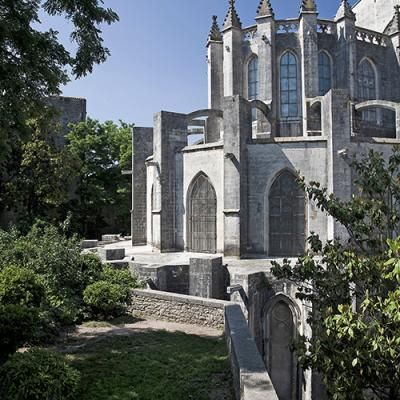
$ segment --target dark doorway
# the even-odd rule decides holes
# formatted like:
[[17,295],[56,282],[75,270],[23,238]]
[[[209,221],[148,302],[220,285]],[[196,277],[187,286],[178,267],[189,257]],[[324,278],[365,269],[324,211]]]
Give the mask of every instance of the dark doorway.
[[209,180],[205,175],[201,174],[195,179],[190,192],[189,208],[190,216],[188,237],[189,239],[189,250],[195,252],[199,252],[216,253],[216,242],[217,238],[216,233],[216,224],[217,202],[215,190]]
[[298,256],[304,253],[305,249],[305,196],[304,192],[299,186],[296,181],[296,177],[289,171],[284,171],[279,175],[270,189],[269,198],[269,255],[274,256],[281,256],[285,257]]

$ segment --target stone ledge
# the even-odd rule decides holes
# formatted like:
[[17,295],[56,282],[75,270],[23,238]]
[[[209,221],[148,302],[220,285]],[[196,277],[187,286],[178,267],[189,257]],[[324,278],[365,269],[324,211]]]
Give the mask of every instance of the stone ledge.
[[284,137],[262,138],[256,138],[251,140],[248,144],[249,145],[264,144],[269,144],[273,143],[277,144],[290,143],[297,143],[320,142],[327,142],[328,138],[325,136],[298,136],[296,137]]
[[138,296],[151,298],[168,301],[173,301],[179,303],[191,304],[210,307],[213,308],[223,309],[227,305],[232,303],[223,300],[209,299],[201,298],[193,296],[179,294],[167,292],[151,290],[147,289],[134,289],[131,294]]
[[240,306],[236,304],[230,304],[225,307],[225,334],[227,339],[231,362],[235,391],[237,400],[279,400],[263,361],[248,327],[247,322]]
[[358,143],[363,143],[384,144],[393,145],[396,144],[400,144],[400,139],[390,138],[369,137],[356,136],[352,136],[351,138],[351,142]]
[[222,149],[223,147],[223,143],[221,142],[217,142],[213,143],[210,143],[198,145],[194,145],[185,147],[180,151],[183,153],[194,152],[203,150],[207,150]]

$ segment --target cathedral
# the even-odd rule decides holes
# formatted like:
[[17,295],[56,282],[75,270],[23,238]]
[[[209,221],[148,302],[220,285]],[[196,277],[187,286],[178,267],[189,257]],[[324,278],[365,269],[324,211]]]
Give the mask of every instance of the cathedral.
[[[256,255],[295,257],[304,251],[309,232],[316,232],[325,240],[342,236],[341,227],[307,200],[295,182],[298,173],[309,181],[316,181],[345,200],[352,194],[352,180],[348,160],[352,155],[365,153],[370,147],[386,153],[400,135],[400,72],[400,5],[393,7],[394,0],[361,0],[352,8],[347,1],[340,1],[334,20],[320,20],[315,0],[303,0],[298,17],[277,21],[270,1],[262,0],[258,8],[254,26],[243,27],[235,8],[235,2],[231,0],[222,28],[214,16],[208,40],[208,109],[182,114],[161,111],[155,115],[154,128],[136,128],[134,138],[134,187],[133,244],[149,244],[161,252],[180,251],[215,253],[244,258]],[[368,26],[371,15],[376,22],[372,31]],[[202,138],[193,143],[190,138],[200,133]],[[381,12],[375,18],[371,9]]]
[[[154,115],[154,128],[135,128],[133,137],[134,155],[133,166],[132,235],[133,245],[147,244],[156,252],[185,252],[221,254],[227,259],[296,257],[305,251],[309,232],[316,232],[323,241],[346,237],[344,228],[309,201],[297,183],[297,176],[304,176],[307,181],[316,181],[345,201],[353,194],[350,160],[353,156],[366,154],[371,148],[388,155],[394,143],[400,143],[400,0],[360,0],[352,7],[347,0],[339,0],[336,16],[331,20],[319,18],[316,0],[299,0],[299,15],[281,20],[275,18],[271,0],[261,0],[252,26],[243,27],[236,9],[234,0],[230,0],[225,19],[221,25],[214,16],[207,43],[208,85],[208,108],[187,114],[162,111]],[[271,334],[268,340],[263,342],[263,322],[257,316],[262,306],[249,311],[249,322],[267,364],[278,363],[268,369],[281,400],[322,398],[311,383],[306,390],[289,354],[275,357],[273,349],[278,349],[285,335]],[[266,318],[275,318],[294,329],[306,319],[301,305],[290,304],[279,296],[267,305],[271,311]],[[279,292],[291,292],[286,287]]]

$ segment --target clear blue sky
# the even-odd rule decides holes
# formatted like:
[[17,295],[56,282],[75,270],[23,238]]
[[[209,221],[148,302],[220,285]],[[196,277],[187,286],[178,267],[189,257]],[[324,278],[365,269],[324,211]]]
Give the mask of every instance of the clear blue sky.
[[[211,22],[211,15],[217,15],[221,26],[228,7],[228,0],[105,0],[105,6],[113,8],[120,15],[120,22],[103,28],[104,43],[111,51],[111,56],[106,63],[95,67],[93,74],[85,78],[70,83],[62,90],[65,96],[86,97],[89,117],[103,121],[109,119],[116,121],[120,119],[141,126],[152,126],[154,113],[160,110],[174,111],[186,113],[207,106],[207,70],[205,45]],[[301,0],[271,0],[277,18],[286,18],[298,16]],[[236,0],[237,10],[244,26],[253,25],[259,0]],[[63,19],[53,19],[43,16],[44,27],[53,26],[59,31],[61,40],[68,45],[70,28]],[[316,0],[321,18],[333,18],[341,0]]]

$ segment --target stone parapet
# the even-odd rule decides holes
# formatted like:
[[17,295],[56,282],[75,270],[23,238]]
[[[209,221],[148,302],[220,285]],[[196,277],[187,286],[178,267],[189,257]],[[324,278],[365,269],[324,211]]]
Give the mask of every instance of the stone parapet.
[[279,400],[268,373],[249,329],[244,315],[239,305],[235,304],[230,304],[225,307],[225,333],[229,349],[235,392],[237,400]]

